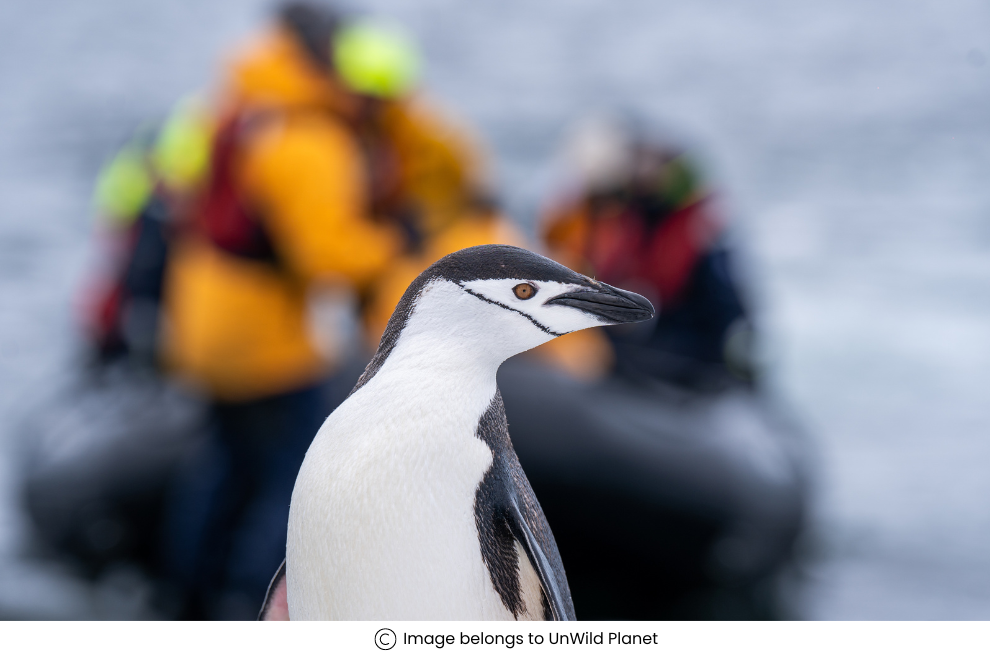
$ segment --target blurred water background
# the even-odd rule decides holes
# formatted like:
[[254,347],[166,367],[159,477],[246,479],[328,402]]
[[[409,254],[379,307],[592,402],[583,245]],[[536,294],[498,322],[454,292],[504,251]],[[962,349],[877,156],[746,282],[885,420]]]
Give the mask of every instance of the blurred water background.
[[[791,596],[793,615],[807,619],[990,619],[990,135],[990,6],[980,0],[838,0],[798,3],[769,0],[674,2],[662,1],[376,0],[356,6],[393,18],[417,36],[427,55],[427,86],[450,107],[476,127],[492,147],[503,197],[518,220],[531,228],[551,178],[553,157],[568,122],[597,108],[622,106],[643,112],[691,139],[717,180],[753,273],[775,390],[791,402],[814,436],[818,461],[814,522],[804,548],[804,567]],[[0,462],[0,617],[140,617],[143,599],[139,581],[123,573],[96,591],[43,561],[20,559],[26,523],[17,507],[16,427],[25,410],[68,367],[74,348],[72,301],[88,257],[92,181],[101,163],[142,123],[162,117],[177,97],[209,84],[224,51],[260,24],[270,2],[217,0],[138,2],[121,0],[6,2],[0,5]]]

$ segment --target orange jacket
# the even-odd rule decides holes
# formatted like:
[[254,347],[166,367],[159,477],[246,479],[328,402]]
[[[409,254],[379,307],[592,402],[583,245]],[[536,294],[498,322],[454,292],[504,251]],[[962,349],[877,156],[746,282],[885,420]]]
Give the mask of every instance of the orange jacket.
[[281,269],[221,252],[195,233],[184,237],[175,248],[166,288],[165,356],[177,373],[222,400],[244,400],[286,391],[315,382],[328,369],[309,333],[307,296],[313,284],[336,283],[360,289],[368,286],[399,252],[403,241],[392,228],[377,224],[367,217],[366,182],[361,152],[352,132],[333,114],[341,100],[330,81],[315,70],[289,36],[275,31],[253,45],[231,64],[221,112],[264,111],[268,118],[246,137],[237,169],[238,186],[248,204],[258,212],[282,262]]

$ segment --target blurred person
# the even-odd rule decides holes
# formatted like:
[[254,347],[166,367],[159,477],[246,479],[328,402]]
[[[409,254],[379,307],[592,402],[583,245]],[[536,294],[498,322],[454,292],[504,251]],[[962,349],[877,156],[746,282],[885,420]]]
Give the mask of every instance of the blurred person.
[[158,326],[170,234],[177,230],[177,217],[183,214],[182,208],[204,179],[208,165],[212,126],[208,112],[200,99],[189,97],[179,102],[157,130],[142,129],[101,169],[94,196],[97,225],[96,267],[83,290],[79,306],[87,353],[94,364],[105,364],[120,358],[129,358],[133,363],[152,366],[157,362]]
[[[309,296],[318,287],[342,287],[361,292],[402,251],[405,239],[400,229],[372,219],[363,152],[352,122],[359,118],[365,100],[342,85],[331,65],[332,38],[342,22],[333,12],[305,4],[283,6],[274,25],[230,61],[219,98],[209,177],[185,231],[173,246],[165,291],[164,359],[175,374],[201,390],[212,402],[213,433],[210,445],[178,478],[164,524],[163,559],[165,573],[180,585],[182,618],[253,618],[274,571],[283,559],[289,501],[296,474],[307,447],[332,406],[325,393],[326,381],[345,356],[323,356],[309,329]],[[414,70],[397,70],[387,91],[402,94],[414,83]]]
[[690,155],[671,143],[656,138],[634,123],[599,118],[587,122],[576,131],[568,149],[568,158],[575,175],[571,190],[553,203],[543,221],[543,236],[551,253],[588,275],[617,282],[648,297],[660,311],[652,327],[607,333],[616,354],[616,368],[692,388],[720,387],[729,384],[754,384],[759,374],[753,358],[753,325],[724,223],[712,194]]
[[321,5],[294,3],[281,7],[276,23],[231,61],[218,101],[209,176],[187,228],[173,247],[166,290],[165,357],[173,373],[202,390],[211,401],[215,431],[208,450],[179,478],[165,524],[163,561],[166,573],[180,585],[183,618],[241,618],[256,615],[269,579],[283,558],[288,505],[299,463],[324,418],[346,395],[364,364],[361,355],[340,349],[327,355],[309,328],[310,302],[321,291],[343,291],[367,306],[373,291],[406,260],[420,258],[425,241],[469,215],[487,211],[483,164],[469,138],[415,93],[419,64],[415,50],[398,31],[368,21],[345,18]]

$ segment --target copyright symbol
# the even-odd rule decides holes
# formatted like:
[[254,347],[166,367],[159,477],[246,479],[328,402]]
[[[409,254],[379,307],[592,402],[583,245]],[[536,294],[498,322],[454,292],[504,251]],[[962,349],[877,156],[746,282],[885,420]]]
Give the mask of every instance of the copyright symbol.
[[383,628],[376,632],[375,637],[375,643],[378,648],[382,650],[390,650],[396,645],[397,641],[396,635],[391,629]]

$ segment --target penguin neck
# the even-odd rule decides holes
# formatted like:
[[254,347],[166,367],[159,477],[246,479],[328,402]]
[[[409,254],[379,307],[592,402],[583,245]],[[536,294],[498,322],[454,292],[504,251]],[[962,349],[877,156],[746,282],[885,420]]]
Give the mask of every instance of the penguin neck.
[[501,357],[489,351],[478,350],[474,347],[440,342],[427,334],[405,337],[401,340],[378,376],[386,384],[403,389],[405,398],[421,399],[425,398],[434,402],[451,402],[477,399],[487,405],[495,395],[497,371],[502,361]]
[[444,416],[466,415],[474,425],[495,396],[497,371],[503,360],[551,338],[521,316],[470,294],[454,283],[436,279],[424,288],[396,341],[371,382],[379,381],[375,389],[392,390],[391,401],[401,400],[419,409],[437,414],[436,407],[442,406]]

